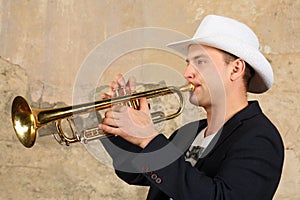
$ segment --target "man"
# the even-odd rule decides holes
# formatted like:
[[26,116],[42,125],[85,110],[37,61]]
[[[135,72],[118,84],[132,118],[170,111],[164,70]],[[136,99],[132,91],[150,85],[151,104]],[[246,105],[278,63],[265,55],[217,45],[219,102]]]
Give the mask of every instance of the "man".
[[[114,161],[117,175],[129,184],[150,186],[147,199],[181,199],[185,200],[202,199],[258,200],[263,199],[272,199],[277,188],[281,175],[284,156],[284,148],[280,135],[274,126],[261,111],[257,101],[247,102],[247,92],[262,93],[268,90],[273,82],[273,73],[270,65],[266,59],[259,51],[259,44],[256,35],[245,25],[235,20],[220,16],[210,15],[204,18],[192,39],[173,43],[168,46],[187,56],[187,65],[184,75],[185,79],[195,87],[190,96],[190,102],[195,105],[203,107],[207,113],[207,119],[189,123],[178,130],[168,139],[156,130],[151,120],[146,99],[140,99],[140,109],[136,110],[125,106],[115,106],[110,110],[106,112],[103,122],[98,126],[106,132],[117,136],[103,142]],[[116,90],[120,87],[126,87],[129,91],[134,85],[134,81],[130,80],[126,83],[120,74],[111,85],[112,90]],[[136,153],[128,156],[120,155],[114,146],[127,151]],[[138,171],[122,170],[122,166],[130,166]],[[175,152],[182,147],[185,148],[178,157]],[[158,157],[147,155],[159,151]],[[104,94],[102,98],[108,98],[112,95]],[[169,159],[168,163],[163,161]]]

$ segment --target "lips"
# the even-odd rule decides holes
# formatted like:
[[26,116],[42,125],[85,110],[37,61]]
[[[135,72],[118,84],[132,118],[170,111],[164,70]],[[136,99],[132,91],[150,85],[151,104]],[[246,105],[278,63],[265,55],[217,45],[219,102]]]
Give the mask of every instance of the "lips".
[[190,82],[190,85],[191,83],[194,87],[194,88],[191,92],[190,90],[190,95],[194,94],[195,90],[197,90],[197,88],[198,88],[202,85],[200,83]]
[[195,83],[191,82],[191,84],[193,84],[195,88],[200,87],[202,85],[199,83]]

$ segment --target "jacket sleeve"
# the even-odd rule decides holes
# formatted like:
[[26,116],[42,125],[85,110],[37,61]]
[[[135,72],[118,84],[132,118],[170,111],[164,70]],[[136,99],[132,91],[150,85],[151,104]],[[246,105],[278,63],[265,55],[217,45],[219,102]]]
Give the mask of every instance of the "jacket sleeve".
[[[157,136],[159,141],[155,142],[157,139],[154,139],[153,143],[155,143],[155,149],[162,149],[165,151],[155,151],[151,152],[144,150],[138,146],[134,145],[120,137],[116,136],[116,137],[105,138],[101,139],[102,144],[111,157],[113,161],[113,165],[117,176],[129,184],[148,186],[152,184],[144,173],[150,165],[146,165],[145,161],[149,161],[155,165],[154,168],[157,169],[161,168],[161,166],[165,166],[169,163],[173,162],[179,158],[183,153],[181,149],[185,149],[185,147],[189,146],[193,139],[196,133],[188,135],[191,137],[187,137],[181,134],[177,134],[177,129],[170,138],[178,145],[182,148],[178,148],[162,135]],[[192,123],[184,127],[182,132],[190,132],[199,128],[199,121]],[[164,142],[160,142],[159,138],[164,138]],[[160,178],[153,181],[155,182],[159,182]],[[163,158],[160,160],[156,160],[156,158]],[[175,138],[174,137],[175,135],[179,135]],[[153,174],[152,177],[156,177]],[[160,153],[163,152],[164,154]]]
[[[195,167],[192,167],[189,163],[185,161],[183,156],[179,157],[177,160],[162,168],[153,170],[145,171],[145,175],[152,185],[158,188],[170,197],[174,199],[187,199],[191,200],[196,199],[215,199],[246,200],[272,199],[279,181],[282,168],[283,156],[283,147],[279,140],[274,140],[273,137],[276,137],[276,132],[268,130],[262,130],[267,132],[267,134],[254,133],[248,134],[239,141],[234,143],[227,152],[222,155],[221,162],[216,166],[211,167],[218,167],[218,171],[214,177],[209,176]],[[157,151],[161,144],[168,145],[169,141],[162,135],[158,135],[142,152],[150,152]],[[153,160],[147,161],[143,159],[141,163],[137,157],[133,161],[137,166],[147,169],[146,165],[152,165]],[[208,158],[206,162],[210,162]]]
[[111,157],[113,161],[113,166],[115,170],[116,175],[124,181],[128,183],[128,184],[135,185],[148,186],[150,183],[146,177],[141,173],[138,173],[132,161],[137,154],[141,152],[141,148],[128,142],[122,138],[120,137],[113,137],[109,138],[105,138],[101,139],[101,141],[104,147]]

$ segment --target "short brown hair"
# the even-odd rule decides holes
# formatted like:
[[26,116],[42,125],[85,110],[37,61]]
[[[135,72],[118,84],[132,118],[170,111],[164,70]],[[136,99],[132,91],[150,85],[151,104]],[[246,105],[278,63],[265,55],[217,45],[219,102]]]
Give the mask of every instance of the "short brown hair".
[[[255,72],[253,68],[245,61],[244,61],[246,66],[245,68],[245,72],[243,77],[245,85],[246,91],[248,91],[250,81],[253,76],[254,76]],[[223,53],[224,60],[226,64],[228,64],[233,61],[239,58],[239,57],[225,51],[222,51]]]

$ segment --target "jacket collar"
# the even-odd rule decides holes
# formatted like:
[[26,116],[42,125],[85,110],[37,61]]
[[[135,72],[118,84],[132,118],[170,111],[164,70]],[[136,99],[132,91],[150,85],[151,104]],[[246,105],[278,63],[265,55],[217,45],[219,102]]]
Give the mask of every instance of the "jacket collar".
[[[207,156],[211,154],[233,133],[235,129],[237,129],[241,124],[242,126],[243,121],[251,118],[261,113],[262,113],[261,109],[258,102],[256,101],[248,101],[248,106],[241,110],[237,113],[225,123],[223,127],[219,130],[214,138],[204,152],[202,157]],[[204,123],[200,121],[199,124],[199,128],[203,127]]]

